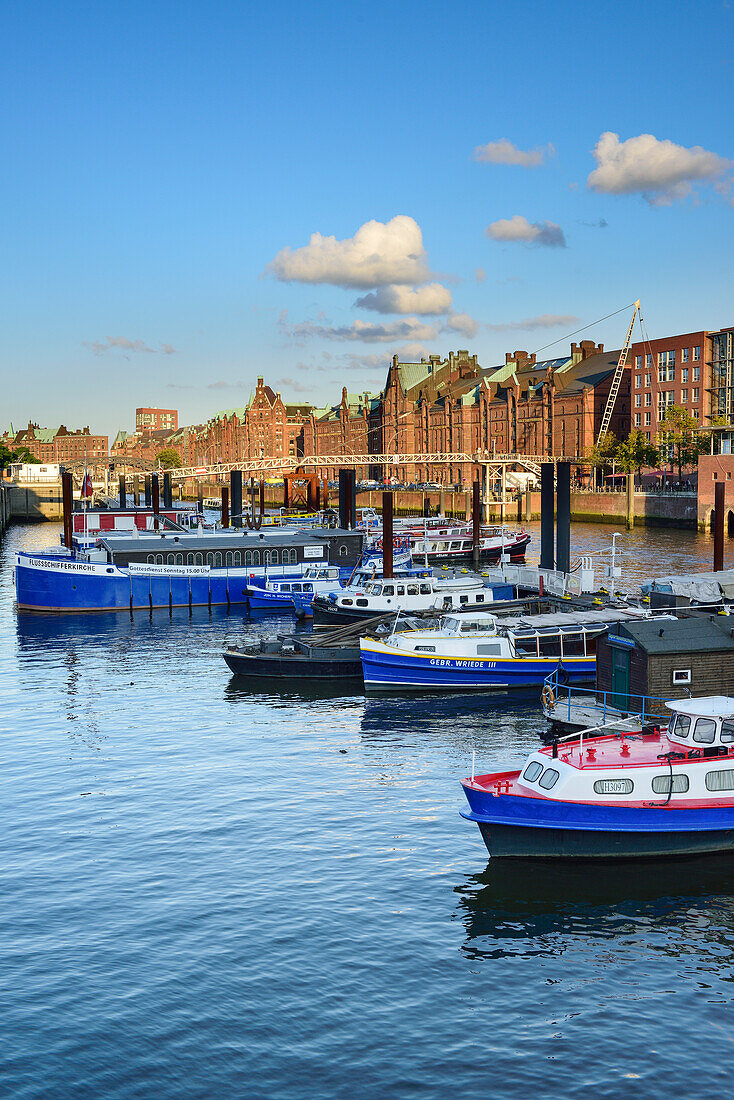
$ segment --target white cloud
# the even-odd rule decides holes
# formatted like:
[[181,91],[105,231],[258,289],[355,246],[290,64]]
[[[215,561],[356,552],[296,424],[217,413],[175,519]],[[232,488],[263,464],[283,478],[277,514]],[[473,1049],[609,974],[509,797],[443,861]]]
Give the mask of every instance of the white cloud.
[[238,380],[218,380],[218,381],[207,384],[207,389],[218,390],[228,390],[232,389],[236,390],[240,390],[248,388],[248,383]]
[[421,343],[414,342],[405,344],[400,350],[400,354],[401,360],[405,362],[414,361],[419,361],[423,358],[428,358],[431,350]]
[[496,324],[487,324],[487,329],[499,332],[505,331],[547,329],[563,325],[577,324],[579,318],[573,315],[560,315],[544,314],[515,322]]
[[442,327],[443,332],[451,331],[460,333],[469,337],[473,337],[477,334],[479,327],[478,323],[467,313],[452,313],[446,320]]
[[593,151],[598,167],[588,175],[587,184],[592,190],[614,194],[641,193],[656,204],[666,204],[689,194],[693,182],[710,181],[721,175],[730,165],[729,161],[699,146],[688,148],[668,140],[659,140],[650,134],[643,134],[621,142],[617,133],[605,132],[600,137]]
[[486,231],[486,235],[496,241],[529,243],[553,247],[566,247],[564,232],[558,224],[549,221],[530,223],[526,217],[519,215],[515,215],[508,219],[501,219],[490,224]]
[[482,283],[486,281],[486,270],[482,267],[477,267],[475,271],[475,278],[477,282]]
[[274,384],[282,394],[286,390],[301,394],[310,394],[313,388],[289,377],[283,377],[275,380]]
[[391,285],[383,287],[356,300],[355,306],[385,314],[390,313],[404,314],[437,315],[448,312],[452,305],[451,291],[440,283],[434,282],[423,286],[413,287]]
[[550,144],[545,147],[537,147],[532,150],[522,151],[506,138],[481,146],[477,146],[474,151],[474,158],[477,162],[510,165],[531,168],[539,166],[543,161],[546,154],[551,155],[555,152],[554,147]]
[[294,249],[287,247],[279,251],[266,270],[280,280],[368,289],[394,284],[421,284],[430,276],[420,227],[411,216],[399,215],[384,223],[373,220],[362,225],[351,239],[338,240],[333,236],[322,236],[319,232],[312,234],[308,245]]
[[107,337],[106,342],[98,341],[89,342],[85,341],[81,344],[90,350],[96,355],[101,355],[107,352],[116,350],[131,353],[147,353],[154,354],[159,352],[167,355],[174,354],[176,350],[171,344],[161,344],[158,348],[150,347],[141,339],[131,339],[124,337]]
[[290,326],[284,326],[284,333],[298,341],[318,337],[331,340],[358,341],[367,343],[382,342],[391,342],[407,340],[434,340],[438,334],[436,328],[421,321],[416,317],[408,317],[402,320],[381,324],[356,320],[349,325],[339,326],[328,326],[307,322]]

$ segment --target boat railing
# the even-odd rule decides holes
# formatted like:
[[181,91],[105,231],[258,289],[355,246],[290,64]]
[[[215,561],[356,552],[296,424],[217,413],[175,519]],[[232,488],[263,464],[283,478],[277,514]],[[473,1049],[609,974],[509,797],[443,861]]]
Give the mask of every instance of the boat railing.
[[632,715],[636,716],[642,724],[659,723],[667,725],[670,715],[665,706],[665,698],[618,691],[604,690],[575,685],[566,682],[567,673],[560,666],[545,678],[542,694],[544,712],[555,721],[573,723],[574,708],[583,707],[584,714],[597,717],[601,725],[618,718],[626,718]]

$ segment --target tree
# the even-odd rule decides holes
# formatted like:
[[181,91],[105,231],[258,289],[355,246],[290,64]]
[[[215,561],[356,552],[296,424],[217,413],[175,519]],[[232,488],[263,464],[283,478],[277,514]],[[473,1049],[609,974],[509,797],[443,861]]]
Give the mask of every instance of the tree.
[[173,448],[163,448],[155,457],[156,462],[164,469],[180,468],[182,464],[178,451]]
[[682,470],[684,466],[696,464],[699,456],[709,451],[710,434],[699,430],[699,423],[682,407],[675,405],[667,406],[665,414],[659,426],[658,437],[662,457],[672,462],[678,469],[678,483],[682,484]]
[[613,432],[607,432],[600,441],[596,443],[592,446],[588,456],[588,462],[592,467],[603,469],[612,467],[616,459],[616,452],[618,445],[618,441]]
[[21,447],[14,450],[10,449],[4,442],[0,441],[0,468],[5,468],[15,462],[31,463],[38,464],[41,460],[34,455],[25,447]]
[[658,448],[648,440],[645,434],[637,429],[633,429],[625,440],[617,445],[615,458],[617,463],[623,471],[629,474],[636,470],[640,476],[643,467],[657,466],[660,458]]

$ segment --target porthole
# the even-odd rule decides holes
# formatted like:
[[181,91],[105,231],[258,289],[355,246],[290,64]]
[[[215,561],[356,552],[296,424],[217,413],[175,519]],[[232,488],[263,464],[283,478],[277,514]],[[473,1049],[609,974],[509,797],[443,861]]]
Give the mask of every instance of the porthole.
[[529,782],[534,782],[542,770],[542,765],[537,761],[533,761],[527,765],[523,774],[524,779]]

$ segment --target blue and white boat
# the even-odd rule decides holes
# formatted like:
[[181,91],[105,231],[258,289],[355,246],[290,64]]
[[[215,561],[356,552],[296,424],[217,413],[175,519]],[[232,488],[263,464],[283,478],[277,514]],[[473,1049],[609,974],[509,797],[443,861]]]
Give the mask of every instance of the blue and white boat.
[[17,552],[14,571],[18,609],[64,612],[184,606],[237,604],[247,602],[247,586],[257,577],[276,579],[297,579],[316,562],[336,566],[347,577],[361,559],[364,532],[335,529],[304,530],[282,527],[259,532],[232,528],[191,533],[182,528],[151,531],[102,532],[93,542],[35,552]]
[[461,814],[478,825],[491,857],[543,859],[621,859],[675,857],[734,851],[734,698],[722,696],[666,702],[673,715],[668,727],[648,727],[640,733],[583,737],[539,749],[528,756],[522,768],[472,776],[461,783],[470,807]]
[[365,687],[367,691],[452,691],[525,689],[540,686],[550,673],[560,669],[566,683],[581,683],[594,681],[596,639],[613,624],[650,615],[645,609],[611,608],[532,616],[502,616],[477,611],[442,616],[437,629],[395,631],[384,639],[367,637],[360,640]]
[[[356,568],[341,569],[330,566],[309,566],[298,579],[291,578],[274,580],[270,576],[254,577],[247,587],[249,605],[251,609],[270,610],[282,612],[295,609],[297,613],[310,609],[315,596],[327,596],[332,593],[337,593],[347,586],[360,586],[382,574],[383,564],[382,555],[367,553]],[[412,563],[409,551],[403,551],[394,562],[395,573],[401,575],[408,575]],[[416,574],[425,575],[425,570],[415,570]]]

